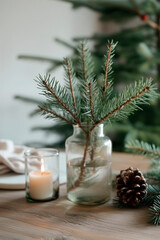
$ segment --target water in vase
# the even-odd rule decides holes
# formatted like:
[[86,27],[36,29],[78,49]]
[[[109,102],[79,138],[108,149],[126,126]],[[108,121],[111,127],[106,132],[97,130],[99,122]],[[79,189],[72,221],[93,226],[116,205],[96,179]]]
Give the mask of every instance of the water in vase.
[[82,171],[81,164],[82,159],[78,158],[76,159],[72,159],[67,166],[67,177],[68,175],[67,184],[67,188],[68,196],[67,194],[68,199],[76,203],[87,205],[94,205],[106,202],[110,198],[111,188],[111,163],[104,160],[94,161],[86,163],[86,164]]

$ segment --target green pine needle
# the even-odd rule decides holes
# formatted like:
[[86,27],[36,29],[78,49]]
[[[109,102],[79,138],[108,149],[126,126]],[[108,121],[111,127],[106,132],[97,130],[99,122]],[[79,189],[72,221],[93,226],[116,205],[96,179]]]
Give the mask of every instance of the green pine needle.
[[153,204],[149,209],[149,213],[148,214],[149,218],[149,222],[155,225],[159,225],[160,223],[160,195],[156,197]]
[[145,156],[150,157],[157,160],[160,160],[160,147],[156,147],[154,144],[150,144],[146,142],[140,141],[136,139],[137,140],[131,139],[126,142],[125,147],[130,151],[137,154],[141,154]]
[[78,69],[78,75],[75,74],[71,59],[66,58],[64,62],[65,76],[65,85],[61,86],[59,82],[48,74],[43,77],[39,75],[36,80],[39,89],[46,99],[45,103],[40,104],[40,109],[46,118],[59,119],[70,124],[77,124],[86,132],[83,126],[82,128],[83,123],[90,123],[91,127],[86,131],[92,131],[100,123],[120,120],[126,118],[136,110],[140,108],[139,105],[148,104],[150,99],[156,98],[155,86],[152,82],[152,79],[141,80],[132,85],[127,86],[121,93],[112,97],[113,91],[111,78],[113,61],[114,51],[117,44],[114,44],[112,40],[110,43],[109,41],[105,59],[103,84],[98,86],[96,74],[94,72],[94,66],[92,56],[89,50],[87,42],[80,42],[77,53],[78,53],[77,59],[80,59],[77,63]]

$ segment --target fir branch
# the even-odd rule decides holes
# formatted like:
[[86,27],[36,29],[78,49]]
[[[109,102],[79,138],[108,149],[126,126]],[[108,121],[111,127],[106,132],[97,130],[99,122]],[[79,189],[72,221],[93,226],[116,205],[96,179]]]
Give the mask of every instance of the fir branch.
[[86,83],[87,81],[87,73],[86,75],[87,71],[86,67],[85,54],[85,47],[83,42],[81,45],[82,58],[83,68],[83,76]]
[[[157,166],[156,167],[156,168],[151,169],[147,171],[146,176],[149,180],[157,181],[157,183],[160,182],[160,165],[159,165]],[[156,161],[157,163],[157,160]]]
[[[136,95],[131,97],[116,108],[114,109],[106,115],[99,120],[95,122],[95,123],[91,129],[91,131],[99,124],[101,123],[117,112],[121,110],[121,109],[129,104],[138,98],[139,98],[146,92],[150,90],[150,86],[148,85],[149,86],[145,86],[142,90],[137,93],[136,94]],[[136,108],[136,105],[135,106]]]
[[75,187],[78,187],[80,184],[84,176],[85,165],[87,154],[88,149],[89,145],[89,141],[90,135],[89,132],[86,136],[86,142],[84,151],[83,158],[81,163],[80,174],[78,179],[75,183]]
[[159,159],[160,161],[160,148],[155,146],[153,143],[152,145],[146,142],[140,141],[136,139],[137,140],[134,140],[132,139],[127,141],[125,147],[131,151],[137,154],[141,154],[146,156],[151,157],[158,160]]
[[[113,72],[112,68],[113,62],[113,60],[115,48],[116,47],[118,42],[117,41],[114,45],[113,41],[109,42],[108,41],[107,53],[105,57],[104,74],[104,86],[102,88],[102,102],[104,102],[108,100],[108,95],[109,97],[108,90],[110,91],[112,89],[108,87],[112,84],[110,83],[112,83],[111,76]],[[107,93],[106,91],[107,89]]]
[[[65,89],[60,86],[58,86],[58,82],[55,81],[55,79],[52,79],[50,82],[50,75],[46,75],[44,78],[44,80],[39,74],[39,78],[37,78],[38,86],[43,89],[43,88],[47,90],[47,93],[44,89],[43,92],[43,94],[46,96],[48,96],[48,106],[50,103],[50,105],[54,103],[53,99],[56,99],[57,101],[55,104],[57,108],[63,108],[60,110],[64,111],[66,110],[74,119],[75,121],[83,131],[85,134],[86,132],[86,131],[82,125],[79,119],[67,105],[61,99],[58,95],[60,95],[61,94],[63,98],[67,98],[66,99],[67,104],[69,100],[69,96]],[[58,90],[55,89],[59,88],[58,89]],[[57,95],[56,93],[57,91]],[[50,99],[51,97],[51,101]],[[59,104],[61,105],[58,105]]]
[[36,99],[23,96],[16,95],[15,97],[14,95],[14,98],[24,102],[27,103],[39,104],[42,102],[40,100]]
[[86,42],[81,42],[78,49],[79,55],[79,66],[78,64],[79,70],[80,86],[79,90],[81,93],[80,101],[81,103],[81,110],[82,112],[81,117],[81,121],[86,122],[86,123],[90,121],[92,119],[90,105],[90,101],[89,88],[88,84],[90,81],[92,85],[94,81],[94,77],[93,70],[94,70],[93,66],[93,62],[91,54],[90,50],[89,52],[88,43]]
[[97,122],[95,120],[93,107],[92,94],[91,83],[87,84],[89,85],[89,90],[90,100],[90,104],[91,114],[93,122]]
[[150,219],[149,218],[149,222],[155,225],[159,225],[160,223],[160,196],[157,196],[154,201],[153,205],[149,208],[149,213],[148,215]]
[[104,92],[106,90],[107,84],[107,79],[109,67],[109,63],[111,54],[112,47],[112,43],[109,43],[109,47],[107,56],[106,61],[105,67],[104,80]]
[[71,121],[66,118],[64,118],[64,117],[60,115],[55,112],[54,112],[42,107],[40,107],[40,110],[44,112],[45,114],[47,114],[45,113],[50,114],[56,117],[56,118],[60,118],[59,119],[73,125],[76,125],[76,123]]
[[76,113],[77,111],[77,110],[75,98],[72,85],[71,70],[68,58],[66,58],[66,62],[68,74],[69,81],[70,85],[70,89],[72,97],[74,108]]
[[154,201],[157,196],[160,196],[160,186],[154,185],[152,185],[148,184],[147,189],[147,193],[143,200],[142,205],[145,206],[143,205],[147,206],[151,206],[152,205]]
[[83,128],[79,120],[75,114],[67,107],[64,103],[55,93],[46,82],[46,81],[43,80],[43,82],[42,80],[43,84],[46,88],[57,100],[64,108],[65,109],[67,110],[76,121],[77,124],[83,129]]
[[77,50],[75,46],[59,38],[55,38],[55,41],[61,44],[66,47],[71,49],[72,50],[76,51]]

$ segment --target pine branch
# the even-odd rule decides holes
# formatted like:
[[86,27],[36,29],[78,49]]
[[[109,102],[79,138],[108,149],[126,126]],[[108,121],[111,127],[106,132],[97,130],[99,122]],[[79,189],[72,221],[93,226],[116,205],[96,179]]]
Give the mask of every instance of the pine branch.
[[83,68],[83,73],[84,81],[87,82],[87,71],[86,66],[85,53],[85,47],[83,42],[81,45],[82,58]]
[[71,49],[72,50],[77,51],[76,47],[73,45],[72,45],[69,43],[61,39],[57,38],[55,38],[55,41],[61,44],[66,47]]
[[28,97],[26,97],[17,95],[15,96],[14,97],[14,98],[24,102],[27,103],[31,103],[36,104],[36,105],[41,103],[43,101],[40,101],[40,100]]
[[110,57],[111,55],[112,43],[109,43],[109,47],[107,56],[106,61],[105,67],[104,82],[104,92],[106,90],[107,84],[107,78],[109,71],[108,72],[109,68]]
[[70,89],[72,97],[74,108],[76,113],[77,111],[77,110],[75,98],[72,85],[71,70],[68,58],[66,58],[66,62],[68,74],[69,81],[70,85]]
[[40,110],[44,112],[45,114],[47,114],[45,113],[50,114],[56,117],[56,118],[60,118],[59,119],[68,123],[72,125],[76,125],[76,123],[68,120],[68,119],[63,117],[63,116],[60,115],[55,112],[54,112],[42,107],[40,107]]
[[147,193],[143,200],[142,205],[149,206],[151,206],[154,202],[155,198],[158,196],[160,196],[160,186],[154,185],[152,185],[148,184],[147,189]]
[[[97,121],[95,123],[91,129],[91,131],[99,124],[103,122],[113,115],[117,112],[121,111],[123,108],[132,103],[135,105],[130,106],[130,110],[135,110],[137,106],[136,102],[133,102],[137,99],[139,99],[140,102],[140,98],[141,96],[145,97],[142,95],[149,91],[151,87],[151,83],[146,86],[140,91],[135,94],[135,96],[132,96],[128,99],[122,103],[117,107],[115,108],[103,117]],[[127,115],[131,112],[127,111],[126,114]],[[142,99],[142,101],[144,100],[146,99]],[[133,86],[132,87],[133,89]]]
[[89,122],[92,118],[91,114],[90,103],[89,87],[88,85],[89,83],[93,84],[94,80],[94,76],[93,71],[94,69],[92,57],[88,47],[88,43],[86,42],[81,42],[79,45],[78,51],[79,53],[79,64],[78,66],[80,82],[80,87],[79,91],[81,92],[81,109],[82,113],[81,117],[81,121],[85,122]]
[[[146,176],[149,180],[156,181],[158,182],[156,183],[160,182],[160,163],[158,163],[159,164],[155,167],[157,168],[153,168],[147,171]],[[155,161],[157,162],[157,160]]]
[[[66,101],[70,106],[71,108],[70,102],[70,98],[68,94],[65,89],[58,85],[58,81],[57,83],[54,78],[51,81],[50,79],[50,75],[46,75],[44,78],[44,80],[39,74],[39,76],[36,81],[38,84],[39,88],[45,89],[43,90],[43,94],[46,96],[48,96],[48,105],[50,105],[55,102],[52,100],[55,99],[58,101],[56,103],[55,101],[56,107],[63,108],[60,110],[64,111],[66,110],[74,119],[75,121],[84,132],[86,133],[86,132],[80,121],[76,115],[70,109],[68,105],[62,101],[62,99],[63,97],[63,100],[66,99]],[[58,95],[62,95],[62,97],[61,99]],[[51,97],[51,101],[50,99]],[[57,91],[57,94],[56,93]],[[59,104],[61,105],[58,105]]]
[[79,121],[78,118],[76,116],[69,108],[56,94],[52,88],[48,85],[46,81],[42,80],[42,82],[44,86],[53,96],[60,104],[63,108],[67,110],[76,121],[78,125]]
[[159,225],[160,223],[160,196],[157,196],[154,201],[153,205],[149,208],[149,215],[148,213],[150,220],[149,218],[149,222],[155,225]]
[[128,140],[125,146],[128,149],[133,152],[137,154],[142,154],[146,156],[151,157],[158,160],[159,159],[160,161],[160,148],[155,146],[153,143],[152,145],[146,142],[141,141],[137,140],[131,140],[133,139],[129,140]]
[[89,89],[90,101],[90,106],[92,118],[93,122],[96,122],[94,115],[93,105],[92,94],[91,83],[87,84],[89,85]]
[[[105,57],[104,76],[104,86],[102,88],[102,102],[103,102],[107,101],[109,96],[108,92],[109,91],[113,89],[109,86],[112,85],[112,81],[111,76],[113,72],[112,68],[113,62],[113,60],[115,48],[117,45],[117,41],[114,45],[113,41],[110,42],[108,42],[107,53],[107,55]],[[106,91],[107,89],[107,93]]]
[[89,133],[87,134],[86,135],[86,142],[84,150],[83,158],[81,164],[79,177],[77,181],[76,181],[74,186],[70,189],[68,190],[73,190],[78,187],[81,183],[85,175],[84,174],[85,169],[85,165],[87,154],[88,149],[89,145],[90,133]]

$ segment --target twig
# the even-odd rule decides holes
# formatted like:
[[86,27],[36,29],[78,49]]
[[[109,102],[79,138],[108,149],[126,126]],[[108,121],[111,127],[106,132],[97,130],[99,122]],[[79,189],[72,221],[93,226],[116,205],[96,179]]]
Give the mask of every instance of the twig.
[[89,86],[89,90],[90,102],[91,115],[94,123],[95,122],[96,122],[94,115],[93,105],[92,94],[91,83],[89,83],[88,86]]
[[109,117],[115,113],[116,112],[120,110],[121,110],[121,108],[127,105],[132,101],[139,97],[141,95],[146,91],[150,89],[150,86],[146,86],[146,87],[134,96],[129,99],[123,103],[121,105],[110,112],[105,116],[99,120],[95,122],[95,123],[90,130],[91,131],[99,124],[104,121]]
[[95,136],[94,135],[93,142],[90,158],[91,156],[91,161],[93,161],[96,147],[97,141],[97,136]]
[[87,78],[86,73],[87,72],[85,64],[85,54],[84,45],[82,42],[81,46],[82,54],[82,59],[83,69],[83,73],[85,82],[87,82]]
[[78,187],[80,184],[84,176],[85,163],[87,155],[88,147],[89,143],[90,133],[88,133],[86,137],[86,142],[84,151],[83,158],[81,164],[80,174],[78,179],[75,183],[75,187]]
[[71,72],[70,66],[69,63],[68,58],[66,58],[66,63],[68,72],[68,76],[70,85],[70,89],[72,97],[74,107],[75,111],[76,112],[77,112],[76,103],[74,94],[72,85]]
[[110,43],[109,46],[109,48],[106,61],[105,67],[104,82],[104,92],[105,92],[107,85],[107,81],[108,71],[110,58],[112,46],[112,43]]
[[55,116],[55,117],[59,118],[64,121],[65,121],[70,124],[75,125],[77,124],[73,122],[72,122],[65,118],[59,115],[58,114],[44,108],[40,107],[40,110],[43,111],[44,111]]

